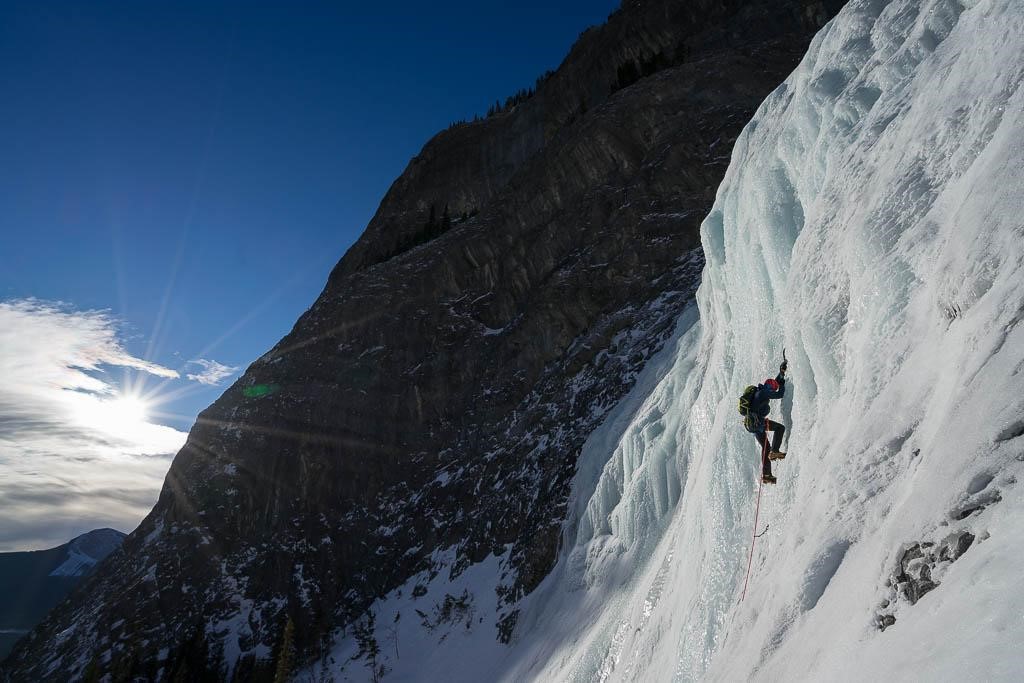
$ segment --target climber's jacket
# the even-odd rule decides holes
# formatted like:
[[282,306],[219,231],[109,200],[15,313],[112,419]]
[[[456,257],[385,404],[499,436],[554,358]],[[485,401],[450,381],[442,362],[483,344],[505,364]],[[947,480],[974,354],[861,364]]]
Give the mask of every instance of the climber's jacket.
[[783,398],[785,391],[785,377],[781,371],[774,380],[778,385],[778,390],[774,389],[768,384],[769,380],[757,386],[750,400],[750,407],[744,419],[744,426],[749,433],[764,433],[764,422],[770,411],[770,400]]

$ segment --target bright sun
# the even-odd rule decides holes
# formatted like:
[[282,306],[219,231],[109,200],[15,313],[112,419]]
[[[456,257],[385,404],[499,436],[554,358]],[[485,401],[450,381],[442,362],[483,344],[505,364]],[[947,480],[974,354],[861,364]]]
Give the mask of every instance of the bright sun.
[[126,393],[107,398],[101,398],[94,395],[85,395],[73,392],[68,398],[76,403],[74,414],[80,422],[94,429],[116,436],[127,438],[133,438],[148,427],[149,403],[139,396]]
[[148,414],[148,407],[145,401],[136,396],[122,395],[114,399],[106,402],[111,418],[129,424],[135,424],[146,421]]

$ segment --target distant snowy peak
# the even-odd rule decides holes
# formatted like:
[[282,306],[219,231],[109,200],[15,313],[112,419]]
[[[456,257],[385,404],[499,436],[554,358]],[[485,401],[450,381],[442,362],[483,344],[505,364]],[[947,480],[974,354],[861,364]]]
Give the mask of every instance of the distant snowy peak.
[[51,572],[50,576],[76,577],[88,574],[98,563],[104,559],[120,546],[126,535],[113,529],[105,528],[91,531],[74,538],[67,546],[67,558],[55,569]]

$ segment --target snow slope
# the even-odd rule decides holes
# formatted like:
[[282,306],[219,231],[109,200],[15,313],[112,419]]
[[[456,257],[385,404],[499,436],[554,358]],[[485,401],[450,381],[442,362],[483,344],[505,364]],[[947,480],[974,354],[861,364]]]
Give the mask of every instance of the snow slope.
[[[1018,586],[1024,543],[1024,325],[1024,92],[1024,5],[1018,1],[854,0],[816,38],[801,65],[763,104],[736,144],[729,171],[701,231],[707,262],[696,315],[683,316],[675,345],[590,439],[580,463],[558,566],[524,602],[511,647],[497,646],[486,624],[418,642],[416,651],[381,655],[392,680],[955,680],[1020,680],[1024,675],[1024,593]],[[788,458],[774,468],[780,484],[764,489],[759,518],[769,531],[756,542],[747,597],[740,603],[757,499],[758,450],[741,426],[735,403],[744,386],[774,374],[785,346],[792,379],[773,416],[788,424]],[[483,595],[491,584],[485,572],[457,588]],[[352,639],[342,639],[336,652],[338,663],[357,653]],[[405,590],[382,600],[380,614],[402,604]],[[337,677],[361,680],[368,671],[349,668]],[[425,601],[451,591],[433,581]]]

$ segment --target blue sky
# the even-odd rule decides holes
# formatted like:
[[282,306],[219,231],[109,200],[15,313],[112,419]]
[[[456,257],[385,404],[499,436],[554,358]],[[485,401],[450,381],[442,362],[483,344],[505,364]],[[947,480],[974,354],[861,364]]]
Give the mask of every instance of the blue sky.
[[[141,387],[166,399],[148,420],[182,433],[240,370],[274,344],[316,297],[332,267],[363,229],[389,185],[432,134],[459,118],[470,118],[558,65],[581,30],[602,22],[618,3],[571,0],[556,6],[539,2],[492,3],[34,2],[0,4],[0,145],[0,282],[1,368],[24,367],[26,350],[55,349],[31,354],[38,363],[57,363],[70,384],[59,389],[112,396]],[[130,530],[155,498],[169,457],[146,461],[145,484],[120,518],[89,515],[105,503],[96,486],[72,485],[79,500],[73,513],[47,508],[84,470],[34,486],[43,468],[50,471],[75,444],[46,443],[47,467],[41,468],[10,430],[0,441],[0,480],[18,477],[37,522],[15,531],[0,526],[0,550],[42,545],[106,523]],[[3,407],[19,404],[20,393],[0,388],[0,425],[15,419]],[[32,393],[31,378],[47,372],[24,372],[21,390]],[[83,390],[78,372],[103,384]],[[76,324],[90,330],[76,338]],[[82,362],[89,349],[99,354]]]

